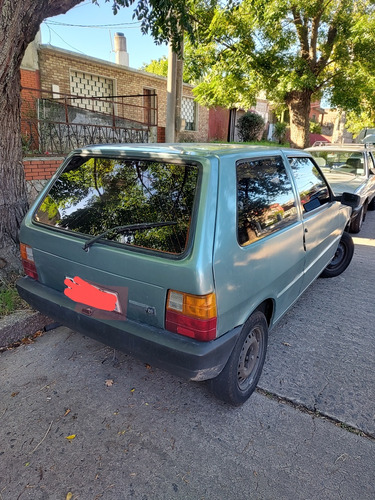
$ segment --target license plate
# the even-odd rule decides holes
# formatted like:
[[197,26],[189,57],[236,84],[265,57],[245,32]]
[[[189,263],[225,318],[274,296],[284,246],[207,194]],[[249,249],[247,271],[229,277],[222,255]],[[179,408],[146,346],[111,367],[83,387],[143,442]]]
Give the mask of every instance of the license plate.
[[106,294],[111,295],[116,297],[116,303],[114,311],[119,313],[120,315],[122,312],[120,304],[118,297],[118,294],[115,292],[110,291],[98,286],[92,285],[94,287],[100,291],[105,293]]
[[[122,314],[122,310],[118,296],[117,292],[112,291],[105,288],[101,286],[96,285],[92,283],[85,281],[86,284],[107,295],[113,296],[116,298],[115,307],[112,312],[118,312],[116,313]],[[71,281],[76,284],[77,284],[74,279],[74,278],[67,276],[66,275],[66,279]],[[82,302],[85,303],[85,301],[84,300],[74,299],[78,302]],[[99,305],[96,309],[100,309]]]

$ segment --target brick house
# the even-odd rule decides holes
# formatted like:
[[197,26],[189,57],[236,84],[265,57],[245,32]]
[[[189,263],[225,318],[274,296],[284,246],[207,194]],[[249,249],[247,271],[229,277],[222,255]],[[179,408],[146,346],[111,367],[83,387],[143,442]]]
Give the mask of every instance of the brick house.
[[[159,129],[159,137],[162,137],[166,124],[167,88],[167,80],[163,77],[109,62],[104,61],[46,45],[40,45],[39,50],[39,62],[40,80],[42,88],[65,94],[73,94],[89,96],[94,92],[101,92],[103,96],[130,96],[143,95],[143,105],[152,99],[146,96],[155,94],[157,98],[157,116],[155,120]],[[209,110],[194,102],[191,85],[183,84],[182,99],[182,117],[185,121],[185,130],[180,132],[177,141],[204,142],[208,141],[208,120]]]
[[[111,113],[109,101],[117,96],[127,96],[128,102],[132,96],[134,102],[131,114],[129,105],[125,110],[118,105],[115,110],[115,114],[131,120],[142,121],[144,117],[134,116],[135,108],[149,108],[154,111],[152,118],[153,122],[159,129],[159,137],[162,137],[166,124],[167,88],[167,79],[163,77],[138,70],[119,64],[109,62],[62,49],[39,43],[39,37],[29,46],[21,67],[22,89],[22,96],[24,103],[38,96],[27,89],[42,89],[55,97],[76,95],[81,97],[80,101],[71,102],[74,106],[85,107],[84,97],[98,97],[93,110],[98,112]],[[209,110],[194,102],[192,90],[193,86],[184,83],[182,91],[181,116],[185,128],[178,133],[177,141],[196,142],[207,142],[209,135]],[[136,99],[136,95],[143,99]]]
[[[48,120],[51,121],[51,102],[56,101],[54,122],[65,121],[64,115],[77,127],[89,122],[99,123],[107,129],[112,129],[116,118],[116,126],[131,126],[148,132],[147,138],[137,142],[164,142],[167,106],[167,78],[131,68],[122,64],[109,62],[51,46],[40,44],[40,35],[35,40],[28,48],[21,66],[22,128],[23,137],[30,138],[30,121],[24,119],[31,116],[39,129],[41,115],[46,112],[45,102],[50,106]],[[181,109],[182,127],[176,138],[176,142],[207,142],[209,138],[209,110],[194,101],[192,90],[193,86],[183,83]],[[31,200],[61,162],[61,158],[55,159],[28,158],[24,163]],[[36,140],[31,138],[28,145],[30,150],[37,149]],[[39,151],[43,153],[51,150],[48,146],[42,151],[39,143]],[[99,140],[88,140],[84,142],[107,142]],[[135,142],[131,139],[124,142]],[[122,63],[125,58],[119,58]],[[110,120],[105,124],[104,119]]]

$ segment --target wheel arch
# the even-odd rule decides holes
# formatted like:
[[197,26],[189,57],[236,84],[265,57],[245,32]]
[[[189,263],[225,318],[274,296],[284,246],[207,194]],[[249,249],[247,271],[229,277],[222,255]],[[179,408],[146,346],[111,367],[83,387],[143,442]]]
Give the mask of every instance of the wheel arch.
[[271,298],[267,298],[269,299],[266,299],[255,308],[252,314],[257,311],[258,311],[262,312],[265,316],[267,321],[268,327],[271,324],[274,312],[274,302]]

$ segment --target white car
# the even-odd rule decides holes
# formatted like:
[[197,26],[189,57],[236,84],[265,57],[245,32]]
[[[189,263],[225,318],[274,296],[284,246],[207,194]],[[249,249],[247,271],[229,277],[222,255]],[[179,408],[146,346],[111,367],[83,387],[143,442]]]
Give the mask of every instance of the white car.
[[345,145],[329,144],[325,144],[307,148],[306,151],[310,152],[330,184],[332,189],[336,195],[340,195],[344,192],[350,192],[360,196],[361,202],[359,206],[353,211],[349,227],[349,231],[353,233],[358,233],[361,229],[367,210],[375,210],[375,151],[372,146],[361,144],[349,144]]

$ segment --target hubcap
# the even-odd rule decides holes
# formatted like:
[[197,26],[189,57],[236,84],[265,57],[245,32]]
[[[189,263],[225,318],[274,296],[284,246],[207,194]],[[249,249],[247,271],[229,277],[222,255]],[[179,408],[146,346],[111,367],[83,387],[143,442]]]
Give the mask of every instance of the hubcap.
[[262,347],[262,336],[261,332],[258,328],[254,328],[248,335],[244,342],[240,355],[238,365],[238,382],[241,389],[245,389],[249,385],[250,385],[256,371],[259,360],[259,353]]
[[331,268],[333,268],[339,265],[344,257],[345,251],[343,244],[340,242],[337,248],[335,255],[332,260],[329,266]]

